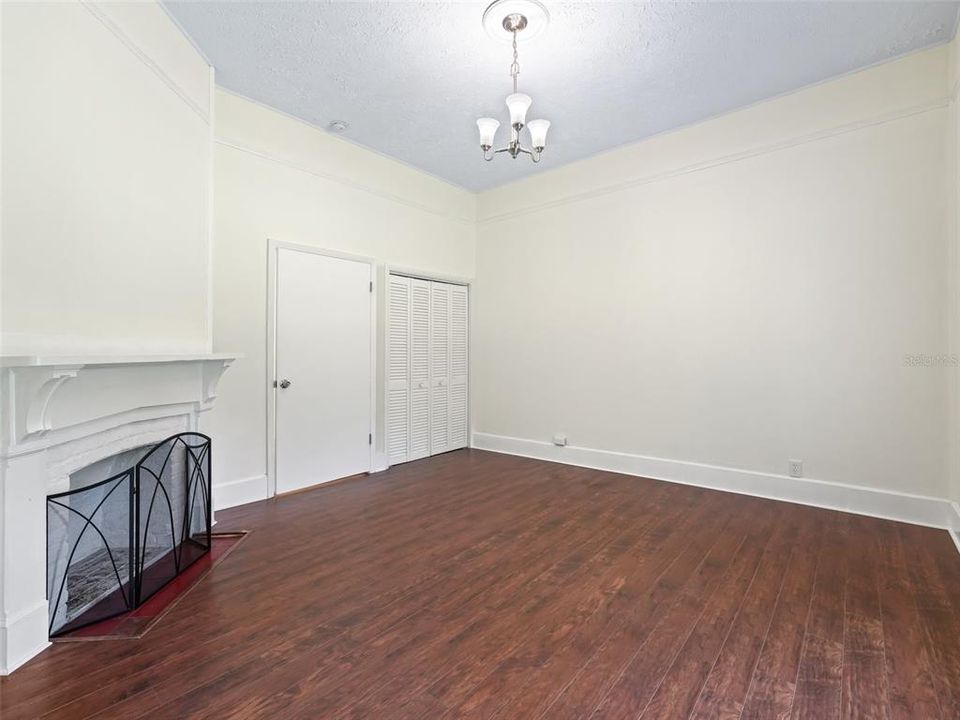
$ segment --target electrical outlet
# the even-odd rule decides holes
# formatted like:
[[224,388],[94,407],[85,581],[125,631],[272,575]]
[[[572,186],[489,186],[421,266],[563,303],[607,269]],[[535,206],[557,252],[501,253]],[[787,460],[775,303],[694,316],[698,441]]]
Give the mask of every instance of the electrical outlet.
[[566,435],[558,433],[553,436],[553,444],[562,447],[568,445],[568,440]]
[[788,461],[788,473],[790,477],[800,478],[803,477],[803,461],[801,460],[792,459]]

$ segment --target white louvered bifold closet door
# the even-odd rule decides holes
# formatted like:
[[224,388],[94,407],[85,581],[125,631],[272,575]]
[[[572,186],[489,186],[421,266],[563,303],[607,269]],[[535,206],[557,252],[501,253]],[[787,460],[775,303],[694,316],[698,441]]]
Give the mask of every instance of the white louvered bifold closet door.
[[468,442],[468,336],[468,292],[465,286],[450,286],[450,381],[448,397],[448,449],[467,447]]
[[431,282],[411,278],[410,351],[410,427],[408,453],[408,461],[430,456],[430,324]]
[[430,339],[431,399],[431,454],[446,452],[449,448],[449,402],[450,368],[450,306],[451,286],[442,283],[432,282],[431,287]]
[[462,286],[390,275],[388,307],[387,394],[387,450],[390,464],[396,464],[468,446],[468,289]]
[[386,444],[390,465],[408,461],[410,425],[410,404],[409,400],[410,380],[410,332],[411,328],[410,317],[411,282],[409,278],[391,275],[389,279],[388,325],[387,390],[386,410],[387,436]]

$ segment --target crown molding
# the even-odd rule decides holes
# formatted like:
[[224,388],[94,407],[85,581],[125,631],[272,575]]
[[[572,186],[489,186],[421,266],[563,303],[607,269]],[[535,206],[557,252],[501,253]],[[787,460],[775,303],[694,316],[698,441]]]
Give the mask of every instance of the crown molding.
[[577,203],[690,174],[695,173],[812,143],[904,119],[948,107],[952,97],[944,96],[922,103],[854,122],[847,123],[773,142],[758,145],[749,149],[647,175],[641,175],[579,193],[573,193],[551,200],[544,201],[506,212],[487,216],[477,220],[477,225],[487,225],[566,205]]
[[212,107],[206,110],[190,97],[186,90],[148,54],[101,8],[94,2],[90,0],[79,0],[80,5],[88,11],[126,47],[195,113],[207,124],[212,123]]
[[219,145],[253,155],[260,158],[337,184],[375,196],[382,199],[456,222],[463,225],[471,226],[475,225],[474,220],[433,207],[334,173],[320,171],[303,164],[298,163],[222,138],[216,138],[215,143]]

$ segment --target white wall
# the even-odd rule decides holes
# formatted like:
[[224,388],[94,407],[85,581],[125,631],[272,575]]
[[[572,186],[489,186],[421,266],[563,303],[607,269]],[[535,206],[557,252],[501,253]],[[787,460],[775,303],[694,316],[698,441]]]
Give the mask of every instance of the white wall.
[[[213,416],[216,435],[215,462],[216,502],[222,506],[266,497],[267,309],[267,239],[298,243],[373,258],[384,264],[467,278],[474,274],[475,196],[279,113],[220,90],[216,95],[214,299],[214,349],[244,355],[222,379]],[[376,429],[382,438],[382,408]]]
[[210,68],[156,3],[2,3],[2,159],[3,193],[0,338],[4,354],[144,352],[194,352],[208,349],[208,207],[210,183]]
[[[151,3],[63,2],[0,3],[0,61],[3,204],[0,226],[0,355],[88,355],[203,352],[211,346],[209,269],[212,157],[211,107],[212,71],[159,5]],[[41,443],[21,445],[12,458],[7,447],[23,438],[13,431],[11,408],[19,407],[29,391],[29,375],[18,375],[18,399],[5,405],[0,482],[0,675],[12,670],[46,645],[47,613],[42,570],[33,560],[43,556],[43,499],[48,460]],[[57,431],[36,433],[48,442]],[[9,378],[0,393],[12,394]]]
[[63,2],[2,5],[2,169],[4,197],[0,252],[0,341],[4,354],[204,351],[209,348],[246,355],[225,376],[212,427],[217,437],[216,479],[224,502],[260,498],[266,493],[266,245],[267,237],[374,257],[380,262],[465,278],[479,274],[474,293],[474,430],[542,441],[561,430],[577,445],[780,474],[790,456],[804,459],[807,477],[941,496],[960,497],[960,391],[955,369],[906,367],[904,354],[936,355],[960,347],[960,286],[957,80],[960,76],[958,41],[476,196],[224,91],[211,98],[211,71],[156,3]]
[[943,190],[947,171],[947,49],[941,46],[482,194],[478,201],[477,276],[474,296],[473,365],[474,431],[543,442],[564,431],[574,446],[786,475],[788,458],[803,459],[807,478],[941,497],[949,493],[949,368],[908,367],[906,354],[942,354],[949,348],[948,196]]

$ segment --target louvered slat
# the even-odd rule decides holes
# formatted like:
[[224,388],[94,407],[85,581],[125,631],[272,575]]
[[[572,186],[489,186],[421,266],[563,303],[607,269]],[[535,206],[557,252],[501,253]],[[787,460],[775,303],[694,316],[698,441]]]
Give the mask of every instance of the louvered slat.
[[388,310],[387,396],[386,415],[387,434],[386,449],[390,464],[405,462],[408,458],[410,425],[409,410],[410,313],[410,282],[408,278],[390,275]]
[[430,282],[421,280],[410,280],[410,411],[410,422],[408,460],[412,460],[429,456],[430,450]]
[[449,394],[449,449],[461,448],[467,446],[467,389],[466,384],[458,384],[450,387]]
[[468,443],[468,339],[467,333],[468,323],[468,291],[466,287],[458,286],[450,286],[450,367],[451,371],[448,401],[448,449],[464,448]]
[[431,442],[430,453],[435,454],[445,452],[449,444],[449,413],[448,395],[450,380],[450,286],[444,283],[432,282],[431,287],[431,330],[430,334],[431,410],[430,432]]

